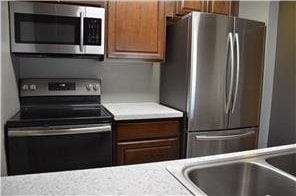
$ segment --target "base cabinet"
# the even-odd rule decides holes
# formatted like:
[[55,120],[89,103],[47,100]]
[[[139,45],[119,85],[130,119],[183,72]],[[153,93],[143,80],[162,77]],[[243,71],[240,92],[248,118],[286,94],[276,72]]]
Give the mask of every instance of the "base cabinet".
[[135,164],[153,162],[161,161],[172,160],[180,158],[180,141],[179,137],[180,133],[180,127],[181,119],[176,119],[174,120],[133,121],[123,122],[120,121],[115,123],[114,144],[113,146],[114,150],[114,165],[120,165]]
[[134,164],[152,162],[170,160],[177,159],[179,156],[179,142],[178,138],[170,138],[172,139],[152,140],[141,141],[131,142],[123,142],[117,143],[117,161],[118,165]]

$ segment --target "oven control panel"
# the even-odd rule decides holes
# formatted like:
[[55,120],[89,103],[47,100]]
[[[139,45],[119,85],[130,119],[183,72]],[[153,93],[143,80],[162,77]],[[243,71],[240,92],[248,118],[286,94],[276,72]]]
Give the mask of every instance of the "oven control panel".
[[101,95],[101,83],[100,79],[21,79],[20,82],[20,97],[29,96],[88,96]]

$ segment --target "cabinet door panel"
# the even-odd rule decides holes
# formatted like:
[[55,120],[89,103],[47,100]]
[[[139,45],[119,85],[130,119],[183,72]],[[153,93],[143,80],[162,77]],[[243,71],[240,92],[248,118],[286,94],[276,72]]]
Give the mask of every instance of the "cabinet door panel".
[[238,12],[238,1],[219,1],[211,0],[213,1],[209,1],[208,8],[208,12],[216,14],[228,15],[233,16],[237,16]]
[[191,12],[192,11],[204,11],[204,10],[206,6],[206,1],[193,1],[181,0],[176,2],[176,15],[185,15]]
[[176,121],[165,121],[143,122],[128,122],[118,123],[117,126],[117,141],[136,140],[143,139],[147,140],[148,139],[157,139],[161,138],[178,137],[179,135],[180,129],[180,125],[178,120],[174,120]]
[[117,164],[119,165],[134,164],[151,162],[162,161],[177,159],[179,158],[179,143],[178,138],[170,138],[172,139],[155,140],[151,140],[132,142],[127,142],[117,143]]
[[91,6],[106,7],[106,2],[103,0],[99,1],[101,0],[93,1],[82,1],[84,0],[78,1],[71,1],[63,0],[59,2],[66,4],[82,5]]
[[131,1],[126,2],[122,1],[113,1],[109,2],[108,11],[108,57],[147,59],[164,59],[164,47],[165,27],[164,6],[164,2],[160,1],[135,2]]

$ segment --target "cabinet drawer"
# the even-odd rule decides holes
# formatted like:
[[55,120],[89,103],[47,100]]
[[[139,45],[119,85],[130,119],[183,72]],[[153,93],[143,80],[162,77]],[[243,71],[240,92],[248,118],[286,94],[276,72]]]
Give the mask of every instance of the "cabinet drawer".
[[170,138],[172,139],[152,140],[132,142],[125,142],[117,143],[117,164],[119,165],[134,164],[151,162],[162,161],[177,159],[179,158],[179,143],[178,138]]
[[173,121],[169,121],[137,122],[128,122],[118,123],[117,126],[117,141],[138,140],[143,140],[161,138],[177,137],[179,136],[180,126],[180,122],[177,120]]

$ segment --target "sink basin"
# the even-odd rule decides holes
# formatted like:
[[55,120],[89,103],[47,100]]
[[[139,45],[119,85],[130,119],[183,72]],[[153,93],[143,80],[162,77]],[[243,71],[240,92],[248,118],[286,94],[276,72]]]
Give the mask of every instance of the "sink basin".
[[201,167],[193,166],[189,167],[184,170],[184,175],[187,176],[187,180],[191,181],[196,186],[207,195],[276,195],[296,195],[296,182],[272,170],[256,164],[249,162],[238,162],[221,165],[206,167]]
[[291,154],[274,157],[268,158],[267,157],[266,162],[273,166],[286,172],[294,176],[296,176],[296,153],[292,154]]

